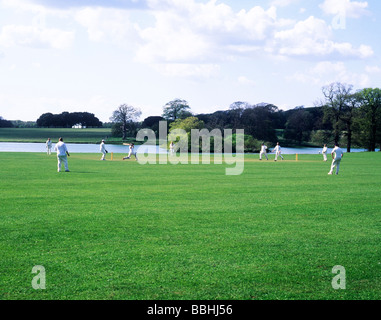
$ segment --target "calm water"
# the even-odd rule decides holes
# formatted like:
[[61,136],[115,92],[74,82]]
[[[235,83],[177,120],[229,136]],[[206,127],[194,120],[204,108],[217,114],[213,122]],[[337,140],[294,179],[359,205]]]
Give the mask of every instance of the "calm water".
[[[6,143],[0,142],[0,152],[32,152],[36,153],[41,152],[46,152],[46,147],[45,143]],[[66,143],[67,147],[70,153],[100,153],[99,148],[100,150],[99,144],[74,144]],[[135,150],[140,153],[164,153],[168,152],[158,146],[151,145],[153,146],[135,146]],[[106,144],[106,148],[108,152],[119,153],[129,153],[129,146]],[[53,142],[52,153],[54,152],[54,144]]]
[[[46,152],[46,148],[45,143],[16,143],[0,142],[0,152],[32,152],[36,153],[41,152]],[[99,148],[99,144],[67,144],[68,149],[70,153],[100,153]],[[319,154],[323,148],[282,148],[282,154]],[[167,150],[163,149],[158,146],[147,146],[135,146],[135,150],[139,153],[152,153],[154,154],[167,153]],[[121,145],[110,145],[106,144],[106,148],[109,152],[118,153],[128,153],[130,147]],[[352,149],[352,152],[362,152],[367,151],[366,149]],[[328,149],[328,153],[330,153],[332,149]],[[53,153],[54,147],[54,143],[52,151]]]

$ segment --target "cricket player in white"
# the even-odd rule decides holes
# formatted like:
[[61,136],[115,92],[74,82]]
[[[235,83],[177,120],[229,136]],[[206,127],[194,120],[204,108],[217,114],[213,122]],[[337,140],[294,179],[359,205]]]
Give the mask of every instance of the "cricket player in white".
[[48,140],[46,142],[47,154],[50,155],[51,155],[52,142],[50,138],[48,138]]
[[170,146],[170,155],[173,156],[174,154],[174,148],[175,146],[173,141],[171,141]]
[[326,144],[325,143],[322,151],[323,157],[325,162],[327,162],[327,153],[328,149]]
[[265,146],[264,142],[261,147],[260,155],[260,159],[258,160],[262,160],[262,158],[263,154],[266,158],[268,160],[267,152],[266,149],[267,151],[267,146]]
[[106,141],[102,140],[100,146],[100,151],[102,154],[101,160],[103,161],[107,160],[105,158],[108,151],[107,151],[105,146],[105,142]]
[[63,163],[65,168],[65,172],[69,172],[67,156],[71,156],[70,155],[67,148],[65,143],[64,143],[62,138],[59,138],[59,142],[55,145],[55,151],[57,151],[58,167],[58,172],[62,171],[61,170],[61,164]]
[[336,166],[336,175],[338,175],[339,174],[340,164],[344,154],[342,150],[337,143],[336,145],[335,143],[335,147],[332,151],[331,154],[333,159],[331,169],[328,175],[332,175],[335,168]]
[[123,158],[123,160],[130,159],[131,155],[134,155],[137,162],[138,160],[137,155],[135,151],[134,150],[134,145],[133,143],[129,144],[125,143],[122,145],[128,145],[129,147],[129,152],[128,156]]
[[275,160],[273,161],[277,161],[279,156],[280,156],[282,160],[284,160],[283,156],[281,154],[281,148],[279,144],[279,141],[273,151],[274,152],[276,153]]

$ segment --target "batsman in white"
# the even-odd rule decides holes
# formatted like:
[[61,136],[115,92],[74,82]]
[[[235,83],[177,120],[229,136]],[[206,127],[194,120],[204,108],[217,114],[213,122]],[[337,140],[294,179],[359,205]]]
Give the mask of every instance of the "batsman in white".
[[262,156],[264,155],[268,161],[267,150],[268,149],[267,146],[263,143],[261,147],[260,155],[260,159],[258,160],[262,160]]
[[55,145],[55,151],[57,151],[58,167],[58,172],[62,171],[61,170],[61,164],[63,163],[65,168],[65,172],[69,172],[67,156],[70,156],[66,144],[64,143],[62,138],[59,138],[59,142]]
[[105,141],[103,140],[102,139],[100,146],[100,151],[102,154],[101,161],[105,161],[106,159],[105,160],[106,154],[109,152],[106,149],[105,145]]
[[123,160],[130,159],[131,155],[134,155],[137,162],[138,160],[137,155],[135,151],[134,150],[134,145],[132,142],[131,144],[123,143],[123,145],[128,145],[129,147],[129,152],[128,156],[123,158]]
[[336,175],[338,175],[339,174],[340,164],[344,154],[338,143],[336,143],[334,148],[331,153],[333,161],[332,162],[331,169],[328,175],[333,175],[333,171],[335,168],[336,166]]
[[273,151],[273,153],[274,151],[276,155],[275,156],[275,160],[273,161],[277,161],[279,156],[280,157],[281,157],[282,160],[284,160],[283,156],[281,154],[281,148],[279,144],[279,141]]

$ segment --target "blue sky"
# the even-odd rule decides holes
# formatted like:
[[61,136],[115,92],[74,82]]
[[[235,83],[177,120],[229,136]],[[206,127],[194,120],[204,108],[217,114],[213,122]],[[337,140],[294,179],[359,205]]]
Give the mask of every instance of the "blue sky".
[[161,115],[164,104],[176,98],[186,99],[194,113],[206,113],[227,109],[234,101],[244,101],[253,104],[264,102],[272,103],[284,110],[303,105],[310,108],[321,96],[321,87],[336,81],[351,84],[357,89],[368,87],[381,87],[381,45],[378,34],[381,29],[381,2],[374,0],[367,1],[335,0],[264,0],[260,1],[238,0],[203,1],[199,0],[75,0],[66,1],[44,0],[0,0],[0,116],[10,120],[35,120],[44,112],[83,111],[93,112],[102,121],[107,122],[113,111],[121,104],[126,103],[142,110],[141,120],[150,115]]

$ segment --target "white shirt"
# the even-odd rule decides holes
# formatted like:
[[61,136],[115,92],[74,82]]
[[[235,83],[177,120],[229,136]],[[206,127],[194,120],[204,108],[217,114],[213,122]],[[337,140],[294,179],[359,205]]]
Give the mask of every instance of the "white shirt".
[[57,156],[65,156],[68,151],[65,143],[61,141],[59,142],[55,145],[55,151],[57,151]]
[[338,159],[342,159],[344,153],[343,152],[341,148],[337,147],[336,147],[332,150],[331,154],[335,153],[335,160]]
[[322,153],[326,153],[328,149],[327,147],[324,147],[322,151]]
[[51,148],[52,144],[51,140],[47,140],[46,142],[46,146],[49,148]]
[[100,145],[100,149],[101,153],[105,153],[105,149],[106,151],[105,147],[105,143],[102,142]]
[[264,145],[261,147],[261,151],[262,153],[266,153],[267,148],[268,147]]
[[281,147],[278,145],[274,148],[274,152],[280,152],[281,151]]

